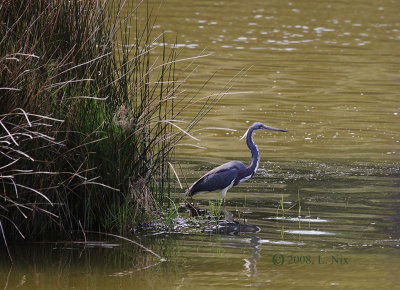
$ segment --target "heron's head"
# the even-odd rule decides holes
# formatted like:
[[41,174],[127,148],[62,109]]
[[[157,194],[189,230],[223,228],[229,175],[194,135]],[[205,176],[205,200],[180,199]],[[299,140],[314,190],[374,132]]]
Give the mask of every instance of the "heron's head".
[[260,122],[255,122],[257,123],[252,124],[246,132],[241,138],[240,140],[246,137],[248,133],[256,130],[267,130],[283,132],[287,132],[288,131],[284,130],[268,126],[267,126]]

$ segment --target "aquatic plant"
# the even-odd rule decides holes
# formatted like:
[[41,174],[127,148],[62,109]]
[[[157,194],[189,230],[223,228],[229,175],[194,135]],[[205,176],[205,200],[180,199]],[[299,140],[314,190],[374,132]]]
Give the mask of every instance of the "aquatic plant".
[[216,222],[221,219],[221,215],[223,215],[223,210],[222,201],[218,199],[216,199],[215,202],[209,200],[209,211],[210,219],[214,220]]
[[127,233],[137,224],[155,216],[168,200],[173,184],[170,172],[173,162],[175,145],[204,117],[221,96],[217,94],[204,99],[198,112],[192,120],[177,123],[179,114],[193,103],[193,96],[179,94],[184,81],[178,82],[175,75],[177,49],[162,47],[158,57],[153,57],[156,48],[155,41],[164,35],[153,37],[150,11],[145,19],[139,19],[137,7],[126,16],[122,16],[124,2],[38,0],[34,1],[2,1],[0,5],[0,104],[0,180],[2,189],[0,195],[0,233],[4,241],[18,237],[35,238],[42,236],[47,239],[68,233],[74,234],[78,230],[94,230]]

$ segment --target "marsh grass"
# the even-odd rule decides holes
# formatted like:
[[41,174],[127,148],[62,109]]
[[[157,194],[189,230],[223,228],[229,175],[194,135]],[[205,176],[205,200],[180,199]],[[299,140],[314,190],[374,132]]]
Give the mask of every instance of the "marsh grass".
[[[0,180],[1,184],[0,219],[0,233],[5,243],[7,238],[55,238],[79,231],[104,231],[126,234],[137,224],[153,218],[170,202],[169,195],[174,186],[171,174],[175,146],[209,112],[223,94],[215,94],[197,101],[197,94],[190,96],[181,93],[184,80],[178,82],[175,75],[178,50],[164,47],[154,57],[155,41],[161,39],[165,43],[163,35],[152,36],[151,12],[146,5],[140,9],[148,9],[147,18],[140,21],[136,9],[123,18],[123,2],[107,1],[83,1],[39,0],[34,1],[2,1],[0,5],[0,104]],[[194,104],[200,108],[192,120],[182,122],[177,119],[181,112]],[[189,68],[185,73],[192,74]]]
[[218,222],[221,218],[223,211],[222,201],[220,199],[216,199],[215,202],[214,202],[210,200],[209,203],[209,211],[210,219],[214,221],[214,222]]
[[[298,220],[298,230],[302,229],[301,225],[302,221],[304,223],[302,220],[302,208],[300,195],[300,191],[298,191],[297,194],[297,200],[294,204],[287,208],[284,207],[284,198],[283,193],[281,199],[279,202],[278,207],[276,211],[276,218],[280,217],[279,216],[279,211],[281,214],[282,221],[281,232],[281,237],[283,241],[284,236],[285,224],[286,221],[285,216],[285,212],[287,216],[288,215],[292,214],[294,208],[295,209],[295,211],[297,206],[297,210],[296,212]],[[308,208],[308,216],[307,214],[303,217],[307,218],[311,218],[311,212],[309,206]],[[308,228],[311,229],[311,222],[309,219],[308,224]]]

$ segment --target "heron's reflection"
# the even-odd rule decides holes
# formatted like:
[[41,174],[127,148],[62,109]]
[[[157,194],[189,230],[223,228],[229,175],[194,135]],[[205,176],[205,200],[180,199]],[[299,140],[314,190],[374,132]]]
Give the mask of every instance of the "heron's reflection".
[[[256,225],[241,223],[236,221],[218,220],[216,224],[209,228],[204,229],[205,233],[220,235],[235,236],[240,236],[244,234],[252,234],[260,232],[261,228]],[[257,261],[261,256],[260,252],[261,250],[260,246],[262,241],[260,237],[256,236],[251,236],[253,237],[243,239],[248,243],[243,244],[236,241],[232,243],[226,242],[222,244],[225,246],[243,248],[243,247],[248,248],[250,242],[250,253],[249,257],[244,259],[244,263],[245,273],[248,277],[252,277],[257,276]]]
[[261,256],[260,251],[261,239],[257,236],[253,236],[250,241],[251,253],[250,257],[248,259],[244,259],[245,263],[244,265],[245,269],[245,272],[248,277],[252,277],[257,276],[258,272],[257,271],[257,261]]

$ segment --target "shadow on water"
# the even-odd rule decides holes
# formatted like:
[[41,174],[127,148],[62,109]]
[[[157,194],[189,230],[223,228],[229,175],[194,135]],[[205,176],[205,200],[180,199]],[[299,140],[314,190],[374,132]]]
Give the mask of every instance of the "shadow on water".
[[260,227],[259,227],[255,225],[246,224],[233,221],[219,220],[216,225],[211,228],[208,228],[204,229],[204,233],[209,233],[221,235],[237,235],[253,233],[257,233],[261,231]]

